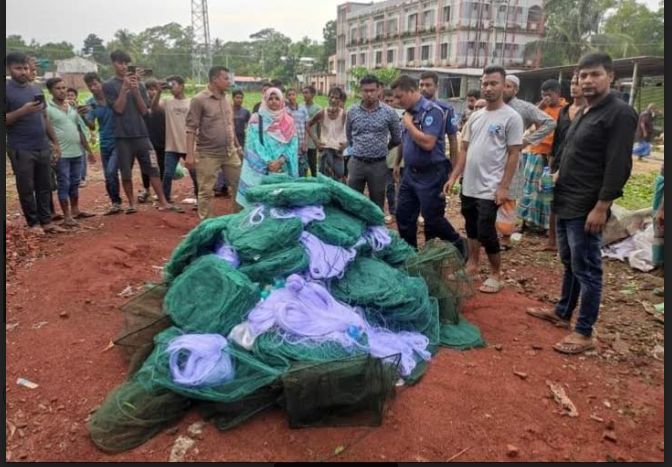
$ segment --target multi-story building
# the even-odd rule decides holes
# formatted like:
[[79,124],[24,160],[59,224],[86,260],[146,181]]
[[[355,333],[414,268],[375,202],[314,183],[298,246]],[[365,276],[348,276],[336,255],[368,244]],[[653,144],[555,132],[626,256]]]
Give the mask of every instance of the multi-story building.
[[337,83],[346,85],[348,72],[352,68],[362,66],[369,68],[384,67],[402,67],[481,68],[490,64],[500,64],[506,67],[524,68],[538,66],[541,58],[539,52],[525,54],[525,44],[543,37],[544,20],[541,0],[387,0],[373,3],[345,3],[337,6]]

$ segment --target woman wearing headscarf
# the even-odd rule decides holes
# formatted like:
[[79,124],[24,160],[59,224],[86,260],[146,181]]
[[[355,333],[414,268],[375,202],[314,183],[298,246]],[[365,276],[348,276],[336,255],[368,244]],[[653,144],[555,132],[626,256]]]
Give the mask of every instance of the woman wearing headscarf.
[[284,173],[294,177],[298,177],[298,139],[292,115],[286,111],[284,94],[278,88],[270,88],[264,93],[262,102],[258,112],[253,114],[249,122],[246,135],[244,157],[238,190],[235,201],[244,208],[250,206],[244,194],[252,187],[260,184],[262,177],[270,173]]

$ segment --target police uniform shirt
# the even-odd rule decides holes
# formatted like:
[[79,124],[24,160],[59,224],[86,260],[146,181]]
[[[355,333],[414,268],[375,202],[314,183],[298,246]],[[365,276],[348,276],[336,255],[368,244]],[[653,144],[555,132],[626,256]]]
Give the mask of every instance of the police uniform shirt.
[[423,97],[421,97],[410,112],[413,118],[413,124],[425,134],[430,134],[436,137],[436,145],[429,151],[422,149],[412,138],[408,130],[403,127],[402,134],[403,156],[405,165],[412,167],[425,166],[447,161],[445,154],[445,131],[444,112],[437,104]]

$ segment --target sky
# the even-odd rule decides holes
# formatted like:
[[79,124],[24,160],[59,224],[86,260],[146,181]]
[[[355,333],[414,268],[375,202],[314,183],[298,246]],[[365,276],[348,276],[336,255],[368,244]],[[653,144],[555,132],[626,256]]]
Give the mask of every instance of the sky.
[[[19,34],[28,42],[33,39],[40,43],[66,41],[81,49],[84,38],[90,33],[95,33],[107,43],[118,29],[126,29],[136,34],[149,27],[175,22],[184,26],[191,25],[191,0],[6,0],[6,35]],[[327,21],[336,19],[336,7],[347,0],[208,0],[211,40],[218,38],[224,42],[249,40],[249,35],[270,26],[295,41],[305,36],[322,42],[322,30]],[[652,9],[657,9],[659,0],[637,0]]]
[[[28,44],[33,38],[39,43],[68,41],[78,49],[82,47],[84,38],[90,33],[95,33],[107,43],[118,29],[126,29],[136,34],[149,27],[175,22],[187,27],[191,22],[191,0],[6,0],[6,35],[19,34]],[[211,41],[217,38],[223,41],[248,41],[250,35],[264,28],[273,28],[296,41],[306,36],[319,41],[323,40],[322,30],[325,24],[337,16],[337,6],[346,0],[208,0],[208,9]]]

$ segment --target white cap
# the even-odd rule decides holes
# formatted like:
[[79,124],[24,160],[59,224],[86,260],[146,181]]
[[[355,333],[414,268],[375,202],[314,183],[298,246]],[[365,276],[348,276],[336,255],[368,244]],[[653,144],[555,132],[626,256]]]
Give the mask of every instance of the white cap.
[[517,87],[521,86],[520,85],[520,81],[518,77],[514,75],[506,75],[505,81],[506,80],[512,82]]

